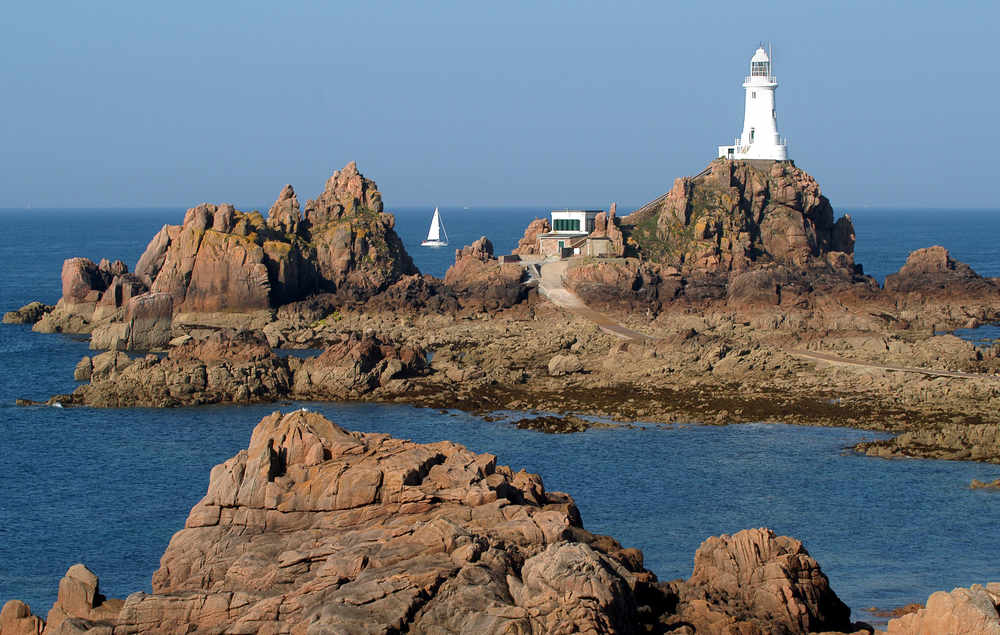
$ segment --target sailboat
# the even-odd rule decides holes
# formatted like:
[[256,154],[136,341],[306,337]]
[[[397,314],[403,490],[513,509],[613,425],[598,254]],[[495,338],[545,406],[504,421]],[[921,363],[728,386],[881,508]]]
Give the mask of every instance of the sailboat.
[[430,247],[439,247],[448,245],[447,233],[441,220],[438,208],[436,207],[432,218],[426,241],[421,242],[421,246]]

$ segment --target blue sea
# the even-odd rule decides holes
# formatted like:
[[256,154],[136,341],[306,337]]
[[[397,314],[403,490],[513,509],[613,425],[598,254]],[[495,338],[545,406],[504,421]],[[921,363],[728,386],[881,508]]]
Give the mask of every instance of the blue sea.
[[[499,462],[541,474],[548,489],[571,492],[579,504],[586,527],[644,551],[647,566],[663,580],[690,576],[694,552],[705,537],[763,525],[800,539],[819,561],[839,596],[863,619],[865,606],[893,607],[925,599],[932,591],[1000,579],[995,550],[1000,494],[968,489],[969,481],[1000,479],[1000,466],[956,462],[873,459],[843,449],[874,434],[850,429],[804,428],[763,423],[722,427],[644,425],[637,428],[596,429],[570,435],[547,435],[462,413],[377,404],[310,404],[346,428],[387,433],[424,442],[447,439],[499,455]],[[66,336],[33,334],[28,326],[0,326],[0,440],[4,467],[0,475],[0,602],[20,597],[43,616],[55,599],[59,578],[72,563],[84,562],[100,576],[104,594],[120,597],[150,587],[150,579],[170,538],[206,490],[210,468],[245,447],[256,421],[273,410],[299,407],[290,403],[270,406],[100,410],[13,406],[15,397],[39,399],[74,389],[73,366],[88,350],[86,342]],[[161,224],[181,222],[183,209],[107,210],[0,210],[0,241],[0,310],[14,309],[36,298],[53,304],[60,296],[59,271],[65,257],[120,258],[132,266]],[[1000,210],[851,209],[857,232],[857,259],[877,279],[900,268],[910,250],[939,243],[985,276],[1000,276],[995,240],[1000,233]],[[420,270],[441,277],[454,258],[454,249],[487,234],[501,254],[513,249],[526,224],[548,210],[543,207],[441,209],[452,246],[439,249],[419,248],[433,209],[397,209],[397,228]]]

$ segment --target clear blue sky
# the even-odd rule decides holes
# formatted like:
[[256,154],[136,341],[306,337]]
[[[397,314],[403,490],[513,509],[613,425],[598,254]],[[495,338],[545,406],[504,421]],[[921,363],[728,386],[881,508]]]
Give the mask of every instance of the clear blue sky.
[[768,39],[774,46],[779,127],[797,164],[815,176],[836,207],[868,205],[996,207],[998,62],[996,50],[1000,7],[989,2],[491,2],[138,2],[90,0],[83,2],[16,2],[5,5],[0,61],[0,207],[193,205],[204,200],[266,206],[289,181],[304,198],[317,195],[331,171],[353,159],[379,186],[389,207],[419,204],[463,205],[524,204],[582,205],[638,204],[667,191],[675,177],[697,173],[742,128],[743,78],[756,43]]

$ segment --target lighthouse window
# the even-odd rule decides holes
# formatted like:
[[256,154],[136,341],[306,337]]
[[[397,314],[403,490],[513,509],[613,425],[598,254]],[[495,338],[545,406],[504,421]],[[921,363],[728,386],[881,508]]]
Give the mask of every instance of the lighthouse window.
[[756,93],[754,90],[752,93],[752,98],[756,99]]
[[752,70],[752,76],[758,76],[765,77],[769,75],[769,62],[751,62]]
[[755,128],[751,128],[750,133],[750,138],[751,144],[754,140],[755,136]]

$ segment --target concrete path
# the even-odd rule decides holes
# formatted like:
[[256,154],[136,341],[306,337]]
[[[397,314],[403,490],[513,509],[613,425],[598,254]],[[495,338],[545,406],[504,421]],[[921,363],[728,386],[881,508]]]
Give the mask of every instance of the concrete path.
[[563,286],[563,277],[568,267],[568,261],[558,261],[546,262],[541,265],[541,278],[538,288],[542,295],[558,306],[574,314],[596,323],[605,332],[621,338],[640,342],[659,339],[628,328],[607,316],[588,307],[581,298]]
[[976,379],[992,379],[1000,381],[1000,376],[978,373],[969,373],[957,371],[940,370],[916,367],[907,367],[880,365],[845,359],[832,354],[810,351],[792,350],[787,352],[796,357],[820,361],[832,364],[898,372],[904,372],[920,374],[936,377],[967,378]]

